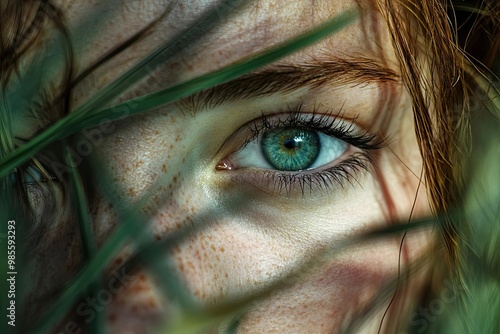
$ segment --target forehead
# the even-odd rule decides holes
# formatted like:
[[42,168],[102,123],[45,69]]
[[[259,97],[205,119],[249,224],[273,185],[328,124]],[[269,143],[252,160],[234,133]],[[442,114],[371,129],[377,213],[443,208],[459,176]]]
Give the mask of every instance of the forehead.
[[[172,10],[151,31],[147,37],[124,52],[103,68],[105,72],[97,81],[107,81],[189,27],[211,9],[216,8],[220,15],[214,28],[197,41],[186,37],[186,44],[179,57],[173,57],[165,67],[171,76],[179,79],[193,76],[216,69],[291,38],[348,9],[361,9],[361,18],[345,29],[320,43],[289,58],[290,61],[331,56],[361,55],[365,57],[379,57],[388,40],[385,35],[386,29],[380,29],[381,22],[372,0],[355,1],[351,0],[287,0],[235,1],[241,5],[225,4],[221,1],[207,0],[178,0],[171,8],[169,1],[151,0],[118,1],[114,0],[98,1],[79,1],[61,2],[73,38],[80,67],[85,67],[150,23],[170,8]],[[384,50],[390,59],[391,53]]]
[[[55,4],[63,12],[67,28],[70,34],[77,69],[80,73],[155,20],[161,18],[143,39],[124,50],[96,70],[72,91],[73,107],[76,107],[124,73],[135,64],[153,51],[190,27],[212,9],[217,8],[216,21],[211,29],[198,39],[186,38],[180,52],[157,68],[154,77],[159,83],[155,89],[160,89],[220,68],[290,39],[347,10],[354,9],[360,11],[359,19],[346,28],[316,44],[279,61],[286,64],[316,60],[327,60],[331,57],[361,57],[374,60],[395,71],[399,71],[386,26],[379,13],[377,0],[270,0],[238,1],[228,4],[218,0],[181,0],[172,2],[159,0],[132,0],[128,1],[108,0],[77,0],[73,1],[55,0]],[[59,69],[44,77],[57,92],[64,88],[64,76],[65,66],[58,66]],[[37,55],[38,47],[54,36],[55,27],[48,26],[41,35],[41,41],[29,51],[26,62]],[[61,54],[57,63],[64,64],[65,51],[55,50]],[[23,133],[28,127],[29,121],[23,121]]]

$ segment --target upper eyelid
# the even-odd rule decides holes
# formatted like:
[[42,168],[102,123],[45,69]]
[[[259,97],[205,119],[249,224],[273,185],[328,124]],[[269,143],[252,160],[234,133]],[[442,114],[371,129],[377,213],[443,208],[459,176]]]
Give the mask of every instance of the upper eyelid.
[[[329,110],[322,111],[314,107],[312,112],[304,111],[301,103],[296,108],[284,113],[268,115],[262,115],[260,119],[256,121],[252,121],[249,125],[253,135],[247,139],[242,148],[251,141],[255,140],[260,133],[265,130],[271,128],[296,126],[322,132],[326,134],[345,141],[362,149],[373,150],[379,149],[383,147],[385,142],[385,138],[379,140],[375,134],[369,134],[368,131],[362,132],[357,129],[355,123],[357,116],[350,118],[345,118],[345,114],[342,109],[336,112]],[[280,115],[284,115],[284,119],[279,118]],[[275,119],[271,125],[270,119]]]
[[[285,123],[294,118],[304,120],[303,126],[309,122],[309,129],[326,132],[325,134],[333,136],[361,149],[368,150],[377,150],[386,146],[386,138],[379,138],[377,135],[355,129],[355,122],[358,116],[350,117],[346,117],[343,108],[335,112],[331,109],[321,110],[315,106],[308,112],[301,102],[294,106],[290,106],[285,109],[281,109],[269,114],[262,112],[260,117],[247,122],[238,128],[232,135],[227,138],[216,153],[216,156],[231,142],[244,130],[252,134],[246,136],[243,141],[231,154],[244,148],[250,142],[256,139],[262,131],[266,129],[265,123],[274,118],[273,124],[268,124],[267,128],[293,126]],[[322,123],[320,119],[324,120],[329,118],[328,123],[318,127],[318,123]],[[349,134],[349,136],[338,136],[339,133]],[[310,126],[313,119],[317,127]],[[336,123],[344,123],[336,127],[332,126]],[[330,125],[334,128],[330,131],[327,129]],[[280,121],[279,117],[283,118]]]

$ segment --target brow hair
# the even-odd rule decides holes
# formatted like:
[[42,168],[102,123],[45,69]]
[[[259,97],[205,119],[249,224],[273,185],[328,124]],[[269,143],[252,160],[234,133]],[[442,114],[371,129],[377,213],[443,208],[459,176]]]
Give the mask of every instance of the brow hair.
[[336,86],[349,85],[364,85],[372,83],[395,83],[400,82],[400,76],[393,70],[385,67],[372,59],[360,57],[348,59],[334,58],[326,60],[316,60],[309,62],[273,65],[234,80],[189,96],[178,101],[178,105],[195,113],[206,108],[213,108],[223,103],[264,96],[280,92],[285,93],[302,88],[319,88],[326,85]]

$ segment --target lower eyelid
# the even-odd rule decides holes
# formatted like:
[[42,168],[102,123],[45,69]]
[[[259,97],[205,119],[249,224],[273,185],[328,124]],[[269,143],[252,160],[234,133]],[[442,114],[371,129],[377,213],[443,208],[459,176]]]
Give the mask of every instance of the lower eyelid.
[[272,196],[299,197],[324,194],[336,187],[344,188],[345,182],[357,181],[360,172],[368,170],[372,162],[371,156],[367,153],[350,145],[347,151],[338,159],[329,164],[319,168],[297,172],[283,172],[250,167],[232,170],[230,169],[218,169],[226,172],[218,174],[224,179],[225,188],[236,186],[258,190]]

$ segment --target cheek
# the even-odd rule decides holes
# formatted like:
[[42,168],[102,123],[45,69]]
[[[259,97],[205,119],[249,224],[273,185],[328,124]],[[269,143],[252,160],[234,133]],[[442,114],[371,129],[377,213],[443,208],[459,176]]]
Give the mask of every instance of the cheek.
[[130,333],[144,333],[145,329],[161,325],[165,318],[169,314],[167,305],[157,284],[149,274],[143,270],[123,275],[119,274],[119,282],[116,289],[117,293],[113,295],[111,302],[107,308],[108,332],[113,333],[123,332],[125,330]]
[[[386,245],[372,245],[372,250],[350,250],[348,254],[330,261],[325,265],[302,277],[285,288],[272,291],[268,297],[259,304],[251,309],[240,321],[240,328],[244,331],[275,333],[281,332],[284,327],[290,332],[301,333],[313,332],[324,333],[331,333],[336,331],[351,320],[359,318],[359,314],[368,308],[373,300],[393,275],[396,263],[388,260],[395,258],[394,249]],[[377,252],[377,257],[373,257],[373,252]],[[380,259],[385,256],[385,260]]]
[[[366,174],[351,185],[331,189],[329,196],[312,200],[285,200],[254,191],[242,190],[241,185],[228,184],[223,187],[212,179],[213,169],[201,173],[198,169],[200,152],[193,150],[194,145],[185,138],[190,131],[177,120],[170,119],[161,124],[176,124],[180,126],[152,126],[149,120],[137,127],[138,117],[133,123],[109,137],[100,154],[109,166],[113,187],[108,193],[127,203],[129,209],[138,203],[141,197],[147,195],[151,200],[140,209],[148,218],[147,225],[157,243],[181,229],[192,227],[195,231],[169,250],[156,255],[160,262],[172,261],[174,270],[189,293],[199,302],[206,304],[247,296],[285,277],[292,271],[315,257],[318,251],[341,241],[343,237],[359,233],[376,226],[385,226],[390,209],[382,189],[384,185],[401,217],[407,218],[418,183],[406,179],[407,173],[398,173],[394,166],[400,162],[392,156],[384,156],[380,163],[381,174]],[[367,305],[385,283],[397,273],[400,238],[346,249],[329,258],[297,280],[287,281],[285,289],[279,289],[254,307],[242,321],[243,328],[265,326],[287,326],[303,333],[310,326],[337,326]],[[110,306],[109,321],[115,320],[116,325],[134,328],[147,319],[160,319],[168,307],[159,290],[162,278],[142,271],[144,278],[135,277],[132,285],[119,294]],[[102,199],[95,210],[96,229],[100,242],[104,241],[116,224],[115,206]],[[114,265],[119,266],[128,255],[125,250]],[[410,254],[402,260],[405,265],[413,258]],[[418,241],[411,249],[422,247]],[[168,129],[168,133],[161,133],[161,128]]]

